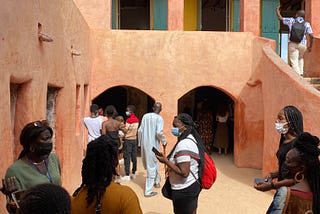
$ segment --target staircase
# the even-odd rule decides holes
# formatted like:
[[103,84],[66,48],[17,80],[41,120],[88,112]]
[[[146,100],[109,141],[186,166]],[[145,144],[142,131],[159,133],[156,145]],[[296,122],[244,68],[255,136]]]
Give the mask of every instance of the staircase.
[[305,77],[304,79],[311,84],[318,90],[320,91],[320,78],[318,77]]

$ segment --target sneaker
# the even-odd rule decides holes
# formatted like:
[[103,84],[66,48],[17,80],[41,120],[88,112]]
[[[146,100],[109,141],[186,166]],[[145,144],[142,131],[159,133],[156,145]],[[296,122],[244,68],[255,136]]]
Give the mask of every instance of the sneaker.
[[124,181],[129,181],[130,180],[130,176],[126,175],[128,176],[124,176],[120,179]]
[[136,179],[136,175],[134,174],[133,174],[129,177],[132,179]]
[[156,188],[160,188],[161,187],[159,183],[155,183],[154,186]]
[[152,193],[145,195],[147,194],[143,195],[146,197],[150,197],[155,196],[159,193],[155,192],[150,192]]

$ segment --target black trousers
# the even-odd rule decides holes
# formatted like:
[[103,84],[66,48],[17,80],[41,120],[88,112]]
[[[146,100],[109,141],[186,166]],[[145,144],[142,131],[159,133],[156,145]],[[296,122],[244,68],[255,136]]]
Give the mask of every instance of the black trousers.
[[125,171],[126,175],[129,175],[130,173],[130,161],[132,161],[132,174],[134,174],[136,172],[137,168],[137,141],[135,140],[129,140],[125,139],[123,147],[123,152]]

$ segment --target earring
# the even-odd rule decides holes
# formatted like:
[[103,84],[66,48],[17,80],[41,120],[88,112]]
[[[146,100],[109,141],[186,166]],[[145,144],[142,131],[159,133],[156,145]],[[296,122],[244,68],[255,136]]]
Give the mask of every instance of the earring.
[[294,177],[296,183],[299,183],[303,181],[304,179],[304,174],[300,172],[297,172]]

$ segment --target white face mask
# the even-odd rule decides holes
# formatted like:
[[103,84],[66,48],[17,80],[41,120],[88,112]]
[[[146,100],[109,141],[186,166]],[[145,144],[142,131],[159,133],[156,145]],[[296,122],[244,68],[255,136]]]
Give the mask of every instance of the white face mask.
[[287,127],[286,129],[284,126],[289,123],[285,122],[287,123],[281,123],[277,122],[276,124],[275,122],[275,129],[276,129],[278,133],[282,134],[286,134],[288,132],[289,128]]

